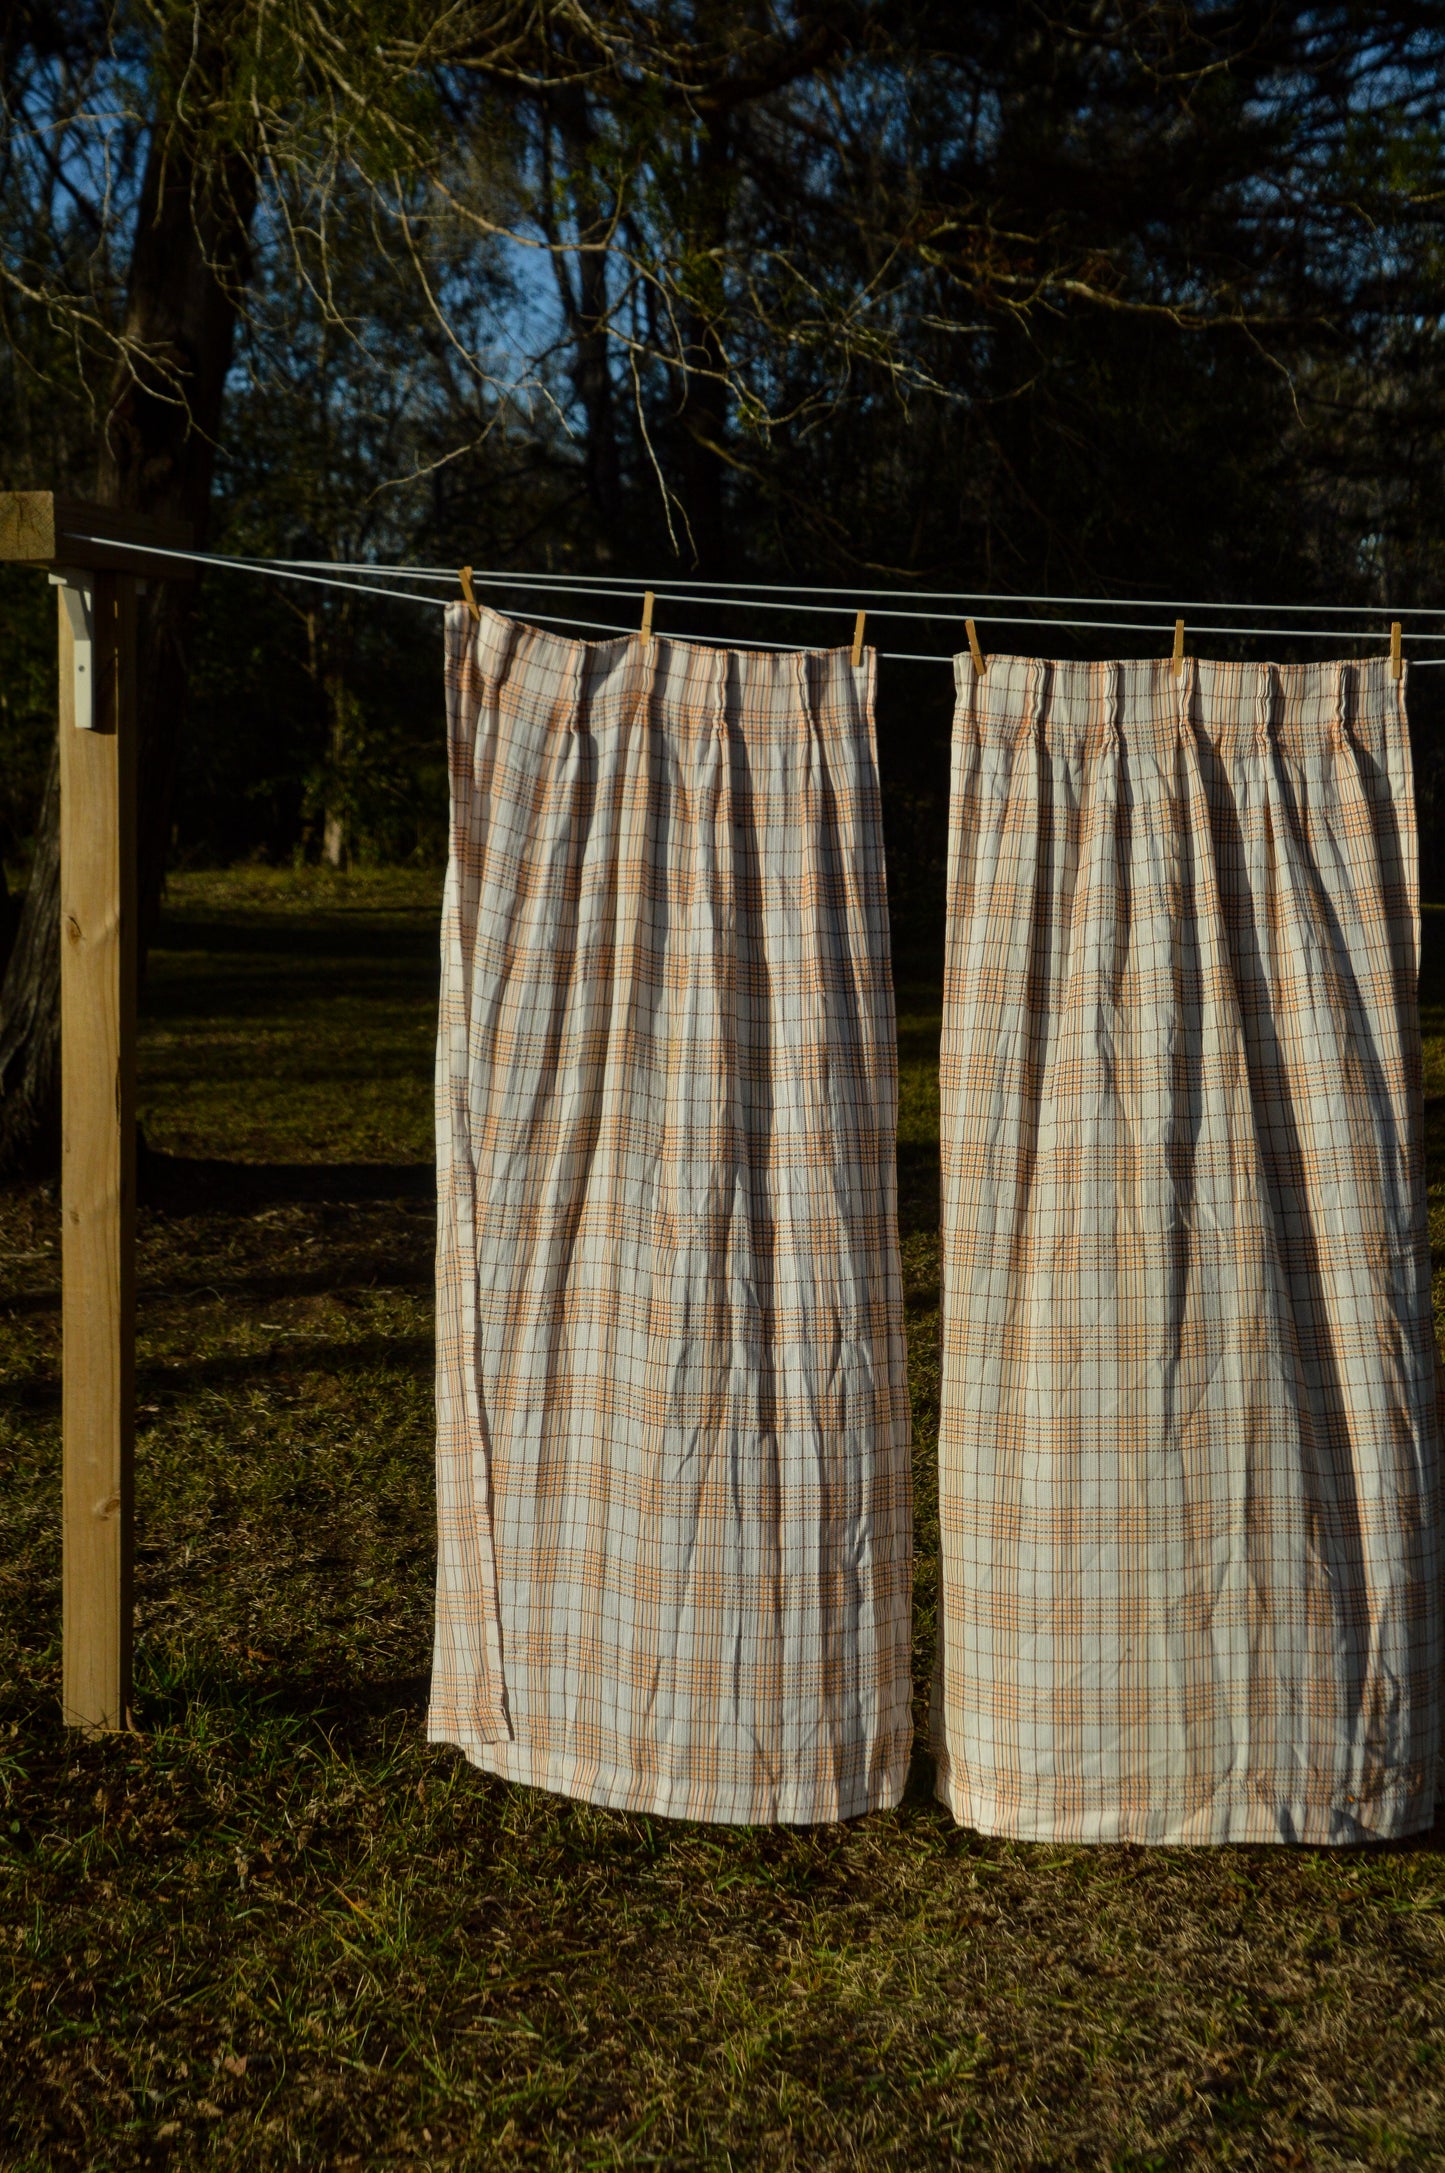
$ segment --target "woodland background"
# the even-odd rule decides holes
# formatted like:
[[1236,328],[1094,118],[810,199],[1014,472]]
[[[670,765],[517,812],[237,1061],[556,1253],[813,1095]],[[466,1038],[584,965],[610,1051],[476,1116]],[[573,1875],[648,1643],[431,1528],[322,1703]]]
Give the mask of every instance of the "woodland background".
[[[1445,6],[1123,1],[636,0],[609,8],[549,0],[12,0],[0,26],[0,488],[57,487],[190,518],[210,549],[309,557],[1110,595],[1445,606]],[[143,608],[142,854],[147,927],[169,866],[434,861],[443,854],[446,798],[435,614],[220,574],[153,588]],[[42,1166],[54,1150],[53,601],[39,575],[0,578],[0,853],[7,875],[0,996],[0,1167]],[[939,948],[950,677],[944,666],[885,666],[878,709],[897,947],[911,962]],[[1445,872],[1445,670],[1411,686],[1427,889]],[[691,610],[686,631],[843,640],[826,622]],[[908,646],[961,648],[959,621],[942,619]],[[984,630],[992,647],[1037,646],[1027,628]]]

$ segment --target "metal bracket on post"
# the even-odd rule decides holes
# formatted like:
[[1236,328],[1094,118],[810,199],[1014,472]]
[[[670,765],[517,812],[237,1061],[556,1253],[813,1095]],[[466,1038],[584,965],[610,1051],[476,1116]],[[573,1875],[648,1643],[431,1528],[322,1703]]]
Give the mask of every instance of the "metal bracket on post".
[[76,728],[88,730],[94,729],[94,614],[93,577],[88,571],[66,568],[50,572],[50,584],[62,590],[72,632],[74,667],[74,720]]

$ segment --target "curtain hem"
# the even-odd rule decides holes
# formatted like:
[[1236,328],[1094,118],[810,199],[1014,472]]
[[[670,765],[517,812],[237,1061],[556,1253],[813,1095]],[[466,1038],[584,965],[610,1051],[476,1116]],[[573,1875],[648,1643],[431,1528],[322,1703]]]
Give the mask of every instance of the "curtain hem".
[[1244,1784],[1224,1787],[1192,1802],[1162,1800],[1136,1810],[1113,1802],[1082,1810],[1059,1813],[1042,1793],[1006,1802],[956,1781],[940,1759],[934,1792],[959,1825],[987,1836],[1033,1842],[1185,1847],[1236,1844],[1341,1847],[1396,1841],[1433,1828],[1437,1789],[1415,1783],[1388,1784],[1365,1801],[1345,1795],[1301,1799],[1283,1783],[1273,1792],[1266,1777],[1254,1776]]
[[454,1746],[476,1767],[510,1783],[532,1787],[613,1810],[708,1823],[747,1825],[807,1825],[836,1823],[897,1807],[908,1779],[910,1751],[845,1787],[823,1779],[796,1778],[769,1789],[720,1788],[702,1792],[693,1784],[561,1756],[532,1758],[512,1740],[485,1741],[472,1731],[431,1724],[427,1741]]

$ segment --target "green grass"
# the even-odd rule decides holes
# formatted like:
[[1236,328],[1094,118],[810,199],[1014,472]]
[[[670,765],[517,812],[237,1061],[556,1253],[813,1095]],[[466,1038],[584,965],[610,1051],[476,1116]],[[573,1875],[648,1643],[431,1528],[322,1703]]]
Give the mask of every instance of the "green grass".
[[[897,1813],[815,1831],[709,1829],[607,1813],[499,1784],[423,1741],[432,1555],[430,1079],[437,879],[401,873],[330,880],[250,873],[177,879],[149,987],[140,1097],[156,1166],[140,1225],[138,1734],[88,1744],[58,1727],[58,1231],[54,1197],[33,1188],[0,1199],[0,2163],[8,2168],[849,2167],[1419,2167],[1445,2164],[1445,1863],[1440,1840],[1371,1852],[1073,1850],[978,1840],[931,1802],[925,1761]],[[936,1586],[937,993],[903,991],[900,1171],[921,1505],[917,1684],[927,1685]],[[1436,921],[1426,1008],[1434,1168],[1445,1166],[1445,924]]]

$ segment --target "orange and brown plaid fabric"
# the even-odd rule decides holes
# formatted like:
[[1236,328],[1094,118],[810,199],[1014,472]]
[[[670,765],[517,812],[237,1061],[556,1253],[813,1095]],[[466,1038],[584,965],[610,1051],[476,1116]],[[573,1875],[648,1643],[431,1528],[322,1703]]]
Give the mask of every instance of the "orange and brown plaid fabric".
[[896,1802],[909,1762],[911,1541],[909,1432],[895,1192],[896,1059],[872,708],[872,659],[855,671],[845,652],[767,655],[655,641],[576,642],[457,606],[447,613],[447,679],[452,795],[437,1073],[439,1577],[429,1732],[495,1773],[618,1807],[719,1821],[830,1821]]
[[940,1792],[960,1820],[984,1831],[1057,1841],[1345,1843],[1428,1827],[1435,1806],[1440,1655],[1436,1383],[1423,1168],[1415,829],[1403,692],[1380,661],[1310,667],[1052,663],[996,656],[981,681],[961,656],[954,736],[943,1063],[944,1311],[941,1670],[934,1694]]

